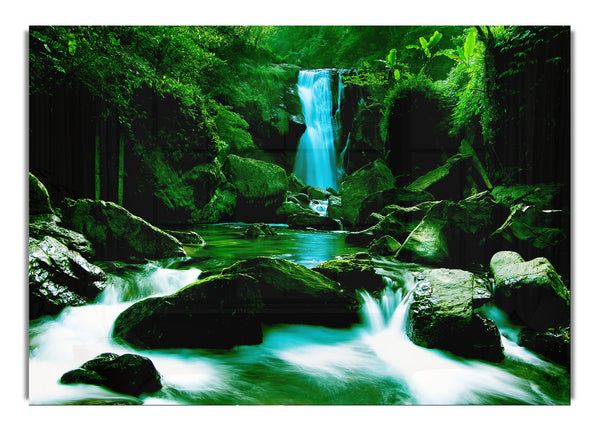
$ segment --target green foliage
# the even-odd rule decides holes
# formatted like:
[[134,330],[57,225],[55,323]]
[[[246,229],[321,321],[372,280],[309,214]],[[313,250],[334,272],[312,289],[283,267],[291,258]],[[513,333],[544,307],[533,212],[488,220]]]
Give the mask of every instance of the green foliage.
[[455,105],[452,115],[452,123],[451,134],[472,134],[477,127],[482,115],[486,115],[485,104],[486,104],[484,78],[485,80],[484,53],[484,47],[483,42],[477,40],[477,33],[475,29],[467,29],[463,44],[451,49],[440,50],[440,55],[444,55],[455,62],[455,66],[450,72],[445,80],[438,81],[435,85],[454,100]]
[[439,47],[438,45],[443,35],[436,30],[428,40],[421,36],[419,39],[419,45],[410,44],[406,46],[406,49],[415,49],[421,53],[424,58],[424,62],[420,69],[418,73],[419,75],[423,75],[427,73],[431,63],[431,60],[435,57],[442,55],[443,51],[438,51]]

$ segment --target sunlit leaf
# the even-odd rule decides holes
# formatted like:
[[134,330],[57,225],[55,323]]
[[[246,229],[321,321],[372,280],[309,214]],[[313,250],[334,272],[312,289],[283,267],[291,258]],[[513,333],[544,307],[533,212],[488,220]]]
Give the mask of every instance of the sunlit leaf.
[[395,69],[394,72],[394,76],[397,82],[398,81],[399,81],[401,76],[400,75],[400,71],[397,69]]
[[464,55],[467,59],[472,57],[473,55],[476,39],[476,35],[477,37],[476,31],[471,31],[468,35],[465,41],[464,48]]
[[394,48],[390,50],[387,57],[387,61],[390,66],[392,66],[396,64],[396,58],[397,50]]
[[428,44],[425,38],[424,37],[420,37],[419,41],[420,41],[421,46],[423,50],[426,50]]
[[444,34],[437,32],[439,31],[435,31],[435,32],[431,37],[428,44],[429,48],[431,48],[435,46],[441,39],[443,35]]

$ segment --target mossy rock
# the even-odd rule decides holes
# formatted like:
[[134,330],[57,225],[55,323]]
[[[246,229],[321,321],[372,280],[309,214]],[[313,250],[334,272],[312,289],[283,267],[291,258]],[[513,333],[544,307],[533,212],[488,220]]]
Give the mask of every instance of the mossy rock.
[[413,293],[413,297],[408,309],[407,333],[409,337],[415,344],[425,347],[443,349],[465,357],[479,358],[496,362],[503,359],[503,349],[498,329],[492,321],[476,313],[474,307],[474,296],[478,294],[477,289],[479,285],[474,274],[466,271],[442,268],[438,269],[425,270],[422,277]]
[[29,173],[29,215],[48,214],[55,214],[51,204],[49,194],[45,186],[33,174]]
[[526,262],[517,252],[507,251],[500,251],[493,256],[490,263],[490,267],[496,285],[494,297],[495,303],[508,314],[511,319],[515,322],[540,331],[552,327],[569,324],[570,314],[570,292],[564,284],[552,265],[546,258],[539,257]]
[[352,226],[358,225],[359,220],[360,208],[364,201],[374,193],[394,187],[395,180],[390,170],[381,159],[373,161],[352,174],[345,179],[341,187],[342,209],[345,221]]
[[72,200],[66,198],[63,202],[63,209],[64,223],[71,229],[81,233],[92,242],[96,251],[96,255],[99,260],[129,260],[133,258],[142,259],[160,259],[176,257],[185,257],[186,255],[181,243],[175,238],[137,216],[132,214],[124,208],[114,203],[106,201],[86,199]]
[[131,354],[118,355],[113,353],[104,353],[85,363],[79,368],[65,373],[59,381],[63,384],[87,384],[103,386],[113,391],[138,397],[145,393],[153,393],[161,389],[162,385],[160,376],[150,359],[139,355]]
[[56,238],[46,236],[41,239],[29,238],[29,319],[35,319],[45,315],[55,315],[68,306],[75,306],[84,305],[93,301],[106,286],[107,275],[100,268],[90,263],[74,250],[70,250]]
[[368,292],[378,292],[382,290],[385,284],[382,276],[376,273],[374,265],[370,258],[363,259],[359,258],[350,258],[346,259],[337,259],[324,262],[313,268],[313,270],[339,283],[344,290],[355,293],[358,290],[364,290]]
[[146,299],[134,304],[119,315],[115,322],[113,334],[114,338],[138,348],[230,348],[237,345],[259,344],[262,340],[262,324],[290,323],[342,327],[358,322],[358,303],[355,297],[342,291],[337,283],[312,270],[284,259],[266,258],[256,258],[239,262],[222,270],[220,274],[200,280],[169,296]]

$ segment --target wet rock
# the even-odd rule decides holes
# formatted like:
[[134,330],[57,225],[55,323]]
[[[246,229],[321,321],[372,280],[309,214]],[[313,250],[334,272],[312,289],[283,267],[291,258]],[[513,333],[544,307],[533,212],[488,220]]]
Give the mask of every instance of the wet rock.
[[482,316],[474,311],[474,296],[477,284],[474,274],[466,271],[451,269],[432,269],[423,271],[423,277],[414,291],[408,312],[407,333],[409,337],[415,344],[425,347],[443,349],[461,356],[484,359],[490,361],[499,361],[503,359],[503,350],[499,332],[493,321]]
[[153,393],[161,389],[162,385],[160,376],[150,359],[139,355],[131,354],[118,355],[113,353],[104,353],[85,363],[79,368],[65,373],[59,381],[63,384],[87,384],[103,386],[113,391],[138,397],[145,393]]
[[72,200],[66,198],[63,202],[63,210],[64,222],[67,227],[81,233],[92,242],[96,251],[96,255],[99,260],[129,260],[133,258],[144,259],[158,259],[174,257],[182,257],[186,255],[181,243],[177,239],[136,216],[117,204],[106,201],[86,199]]
[[427,204],[425,208],[429,207],[424,217],[405,239],[395,258],[404,261],[413,261],[418,263],[449,264],[465,267],[469,265],[486,263],[492,253],[488,251],[488,241],[501,220],[506,216],[506,207],[494,201],[489,192],[483,192],[458,202],[446,201],[439,201],[432,204]]
[[494,300],[497,305],[506,312],[513,321],[537,330],[541,330],[562,325],[568,325],[570,317],[570,293],[551,264],[546,258],[539,257],[526,262],[517,252],[507,251],[502,251],[494,254],[489,265],[495,280]]
[[368,250],[371,254],[384,256],[395,255],[395,254],[401,246],[401,245],[396,239],[389,235],[385,235],[373,241],[369,244]]
[[58,240],[49,236],[39,239],[29,237],[29,319],[35,319],[45,315],[55,315],[68,306],[74,306],[83,305],[94,300],[99,293],[105,288],[107,276],[100,268],[90,263],[75,251],[69,249]]
[[340,230],[341,228],[339,221],[325,216],[320,216],[319,214],[299,213],[288,217],[287,222],[288,225],[293,228],[313,228],[319,230]]
[[330,197],[331,193],[321,188],[312,186],[308,186],[306,190],[307,195],[308,195],[311,200],[316,200],[325,201]]
[[337,259],[324,262],[313,268],[313,270],[340,284],[345,291],[354,292],[358,290],[365,290],[368,292],[378,292],[382,290],[385,284],[381,275],[377,274],[370,256],[367,255],[362,258],[352,257],[345,259]]
[[381,159],[375,161],[366,165],[346,178],[341,187],[342,208],[345,221],[352,226],[358,225],[359,217],[359,213],[362,203],[374,193],[394,187],[394,178],[390,170]]
[[48,214],[54,214],[54,211],[51,205],[49,194],[46,188],[33,174],[29,173],[29,215]]
[[519,344],[530,350],[540,354],[550,360],[565,366],[569,367],[571,362],[570,345],[570,327],[563,327],[559,328],[550,328],[544,331],[540,332],[528,328],[524,328],[519,335]]
[[543,249],[557,247],[567,239],[564,229],[569,225],[568,216],[565,212],[556,210],[543,210],[536,207],[523,204],[518,204],[511,207],[511,213],[503,224],[493,234],[501,236],[510,243],[515,243],[519,241],[524,241],[536,248]]
[[236,217],[237,221],[248,221],[267,220],[275,215],[275,210],[285,201],[285,197],[288,186],[288,178],[284,169],[277,165],[259,160],[244,158],[234,155],[228,155],[223,168],[226,178],[235,187],[237,194]]
[[200,213],[200,219],[208,223],[218,223],[233,220],[235,213],[235,209],[237,205],[237,193],[233,185],[229,183],[227,183],[215,190],[209,201],[202,209]]
[[80,233],[63,227],[58,225],[57,220],[59,220],[56,216],[50,217],[46,215],[34,215],[30,216],[29,227],[29,236],[38,240],[42,240],[47,236],[55,238],[69,249],[78,252],[85,260],[90,260],[94,258],[95,253],[91,243],[85,236]]
[[267,258],[256,258],[238,262],[224,270],[218,275],[200,280],[169,296],[150,298],[136,303],[119,315],[114,326],[113,337],[138,348],[230,348],[237,345],[259,344],[262,340],[262,324],[288,323],[307,324],[338,327],[350,325],[358,321],[358,305],[356,297],[343,292],[337,283],[310,269],[283,259]]
[[172,236],[183,244],[189,245],[200,246],[204,246],[205,242],[203,238],[196,232],[192,231],[186,231],[188,232],[169,230],[164,230],[164,232]]
[[433,195],[424,191],[415,191],[400,187],[393,187],[388,189],[379,191],[367,196],[361,204],[359,211],[358,224],[364,224],[368,225],[367,219],[371,213],[376,212],[386,215],[382,210],[386,207],[393,205],[400,207],[413,207],[421,203],[435,200]]
[[272,227],[267,224],[263,223],[255,223],[250,226],[244,231],[244,237],[249,239],[267,236],[276,236],[277,234]]

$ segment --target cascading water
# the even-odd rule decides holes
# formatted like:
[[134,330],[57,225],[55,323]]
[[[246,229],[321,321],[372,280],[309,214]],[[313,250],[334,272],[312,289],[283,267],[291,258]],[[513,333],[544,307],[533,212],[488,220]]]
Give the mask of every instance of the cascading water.
[[[346,330],[302,325],[280,325],[265,327],[263,343],[255,346],[240,346],[228,351],[216,351],[209,349],[171,349],[159,351],[141,351],[116,343],[111,338],[112,326],[117,316],[134,302],[151,296],[168,295],[197,279],[204,261],[199,261],[199,269],[168,269],[157,263],[141,265],[135,271],[110,278],[110,285],[94,304],[67,308],[57,316],[44,318],[30,325],[29,379],[31,404],[63,404],[91,400],[126,401],[147,404],[489,404],[507,403],[560,404],[568,403],[568,376],[564,369],[544,361],[514,342],[502,337],[506,359],[498,364],[456,357],[447,352],[415,346],[406,335],[405,324],[412,291],[415,287],[415,277],[396,262],[375,262],[380,273],[386,277],[388,286],[379,294],[360,294],[362,323]],[[94,385],[61,385],[59,381],[62,374],[105,352],[141,354],[151,360],[161,375],[163,388],[156,393],[136,399]],[[292,252],[302,262],[313,261],[307,256],[299,257],[297,247],[301,237],[295,236],[288,241],[289,248],[278,253]],[[329,254],[321,256],[313,243],[306,243],[316,260],[314,264],[333,258]],[[334,233],[294,233],[327,242]],[[235,258],[247,258],[255,255],[257,249],[249,249]],[[511,328],[505,328],[499,315],[499,331],[510,336]],[[330,252],[338,256],[346,251],[335,249]],[[235,248],[240,254],[245,248],[238,243]],[[493,314],[498,312],[492,308],[487,313]],[[205,236],[208,242],[217,242]]]
[[[337,190],[337,171],[335,149],[335,141],[333,107],[331,84],[331,77],[332,71],[327,69],[320,69],[316,70],[303,70],[299,72],[298,85],[298,91],[306,126],[306,130],[300,139],[296,156],[294,172],[307,184],[325,189],[330,188]],[[341,98],[341,91],[337,98]]]

